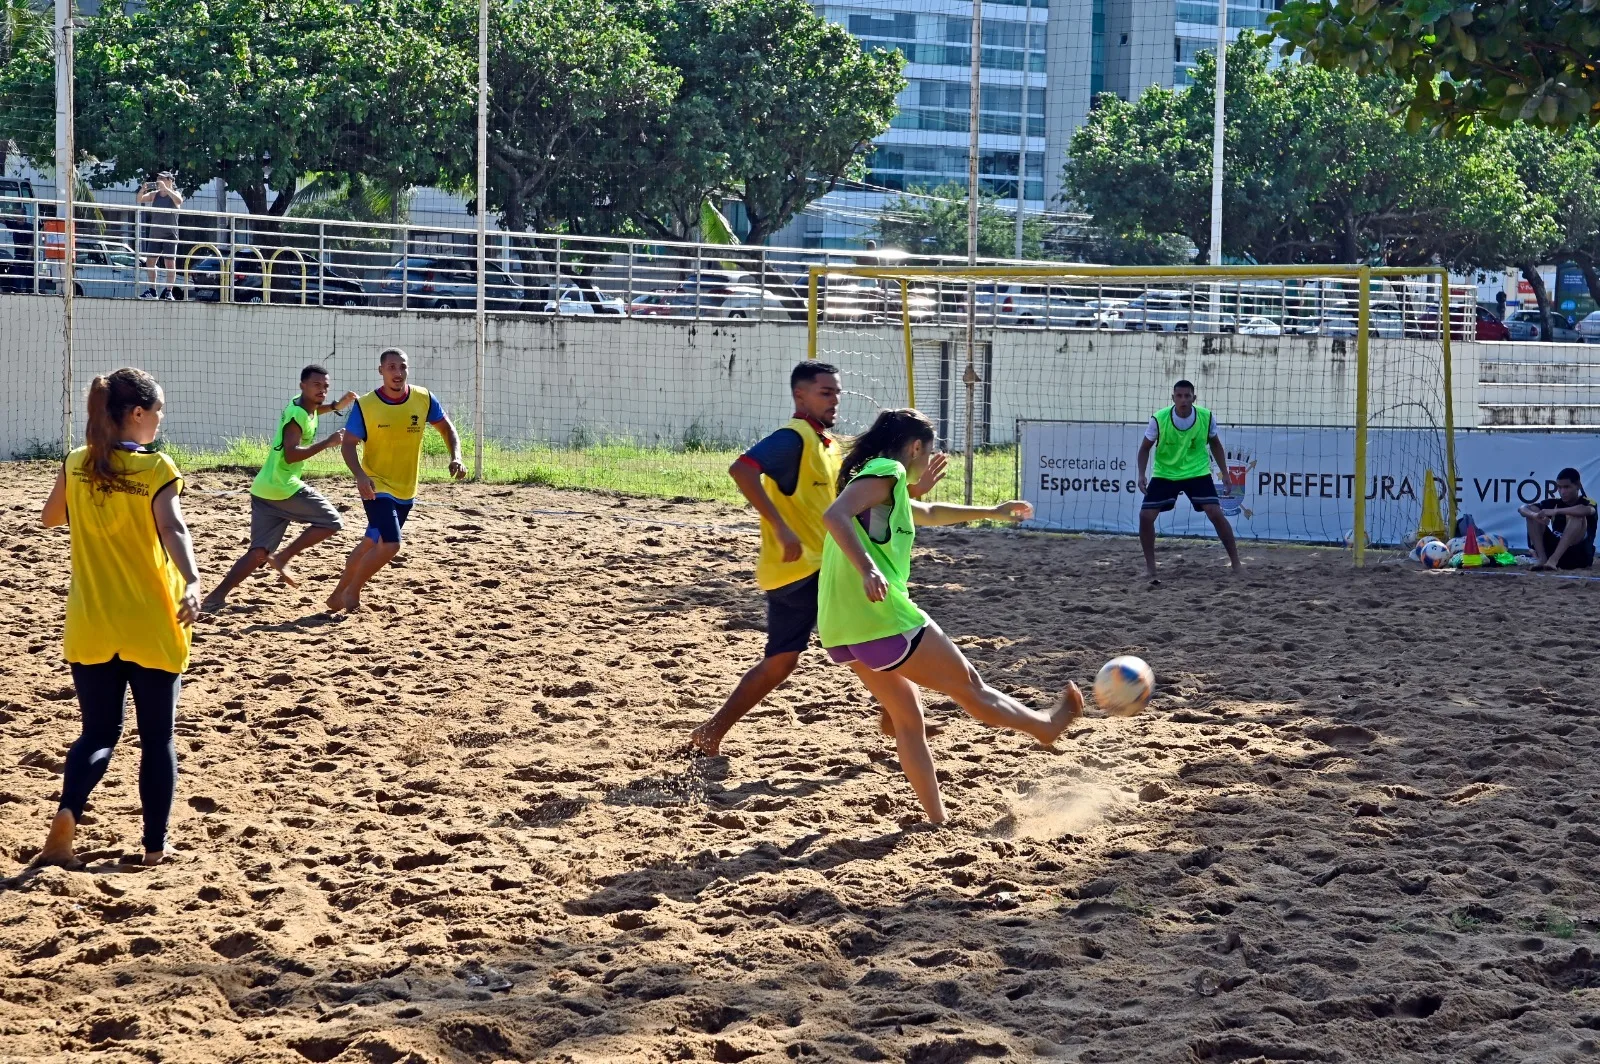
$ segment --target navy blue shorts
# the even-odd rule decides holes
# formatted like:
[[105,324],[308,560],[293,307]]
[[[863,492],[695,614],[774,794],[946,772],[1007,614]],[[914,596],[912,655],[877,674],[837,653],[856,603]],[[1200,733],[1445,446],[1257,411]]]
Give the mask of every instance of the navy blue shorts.
[[803,652],[806,648],[817,621],[819,572],[801,580],[766,592],[767,608],[767,638],[765,656],[770,657],[780,654]]
[[1174,480],[1152,477],[1141,505],[1141,510],[1164,512],[1173,511],[1180,495],[1187,495],[1194,510],[1198,512],[1211,505],[1220,505],[1219,492],[1212,478],[1208,475],[1180,480]]
[[413,506],[413,500],[401,501],[380,493],[373,501],[362,500],[368,522],[365,537],[378,542],[400,543],[402,539],[401,530]]

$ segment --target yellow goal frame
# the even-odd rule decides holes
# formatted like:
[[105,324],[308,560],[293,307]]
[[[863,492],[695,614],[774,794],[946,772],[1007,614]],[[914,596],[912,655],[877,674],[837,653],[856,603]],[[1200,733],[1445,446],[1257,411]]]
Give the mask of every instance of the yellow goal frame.
[[[908,287],[915,280],[967,283],[971,289],[981,282],[1045,282],[1078,279],[1106,279],[1204,281],[1351,279],[1358,284],[1357,356],[1354,465],[1357,484],[1366,484],[1368,468],[1368,439],[1370,352],[1369,344],[1371,279],[1421,277],[1437,279],[1440,292],[1447,514],[1448,527],[1453,531],[1458,511],[1451,334],[1454,322],[1448,269],[1440,267],[1380,267],[1350,264],[1282,266],[1270,265],[1135,267],[1062,263],[987,267],[812,265],[808,273],[808,358],[817,358],[820,284],[822,277],[843,276],[899,283],[909,406],[915,406],[915,377]],[[1354,492],[1354,563],[1364,565],[1366,548],[1366,492]],[[969,379],[972,375],[976,303],[969,293],[967,318]],[[970,432],[966,440],[967,496],[970,503],[973,442]]]

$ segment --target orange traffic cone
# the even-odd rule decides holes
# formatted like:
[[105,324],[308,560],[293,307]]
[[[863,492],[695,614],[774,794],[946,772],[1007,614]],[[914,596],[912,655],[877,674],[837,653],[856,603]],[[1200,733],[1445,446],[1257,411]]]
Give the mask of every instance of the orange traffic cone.
[[1479,548],[1475,524],[1469,524],[1466,531],[1464,548],[1462,554],[1462,567],[1481,567],[1485,560]]

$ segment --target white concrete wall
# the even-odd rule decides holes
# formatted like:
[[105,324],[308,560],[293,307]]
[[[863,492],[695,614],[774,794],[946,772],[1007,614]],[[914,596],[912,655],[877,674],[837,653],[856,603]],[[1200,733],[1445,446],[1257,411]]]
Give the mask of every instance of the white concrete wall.
[[[804,324],[496,318],[490,320],[485,380],[487,433],[504,442],[571,444],[615,439],[678,447],[687,440],[743,445],[788,414],[787,374],[808,348]],[[131,363],[154,372],[167,390],[167,438],[186,446],[217,446],[229,439],[268,436],[281,405],[293,396],[301,366],[319,361],[332,371],[335,389],[368,390],[377,385],[376,354],[389,345],[411,353],[414,380],[434,390],[464,430],[470,428],[474,354],[471,316],[264,306],[78,300],[73,402],[80,439],[84,393],[91,375]],[[980,340],[993,345],[988,440],[1010,442],[1018,419],[1139,420],[1166,402],[1172,380],[1188,376],[1225,424],[1350,425],[1354,410],[1354,343],[1341,340],[985,329]],[[0,296],[0,459],[59,438],[62,383],[60,302],[32,296]],[[818,354],[843,366],[848,390],[840,427],[859,430],[879,406],[906,402],[903,340],[897,327],[848,329],[826,327]],[[1372,341],[1374,424],[1422,424],[1439,416],[1437,345],[1421,341]],[[916,332],[917,405],[936,418],[941,414],[941,349],[947,345],[944,413],[953,443],[963,440],[965,347],[962,329],[925,329]],[[1476,426],[1478,364],[1486,345],[1455,344],[1458,426]]]

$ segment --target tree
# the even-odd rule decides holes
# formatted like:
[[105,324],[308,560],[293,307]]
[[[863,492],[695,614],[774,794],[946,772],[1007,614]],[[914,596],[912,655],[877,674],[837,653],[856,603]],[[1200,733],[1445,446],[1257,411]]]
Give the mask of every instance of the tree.
[[627,215],[646,191],[643,162],[658,150],[648,138],[670,107],[681,81],[678,73],[659,59],[654,43],[633,14],[606,0],[499,0],[491,11],[489,150],[490,206],[499,209],[509,230],[569,222],[573,228],[608,228],[614,218]]
[[1271,28],[1284,39],[1286,55],[1299,48],[1320,67],[1393,77],[1409,87],[1407,126],[1414,132],[1428,125],[1453,133],[1479,119],[1495,126],[1523,122],[1559,128],[1600,123],[1600,0],[1290,0],[1271,20]]
[[[1517,179],[1502,136],[1482,129],[1445,141],[1409,133],[1393,112],[1404,91],[1392,78],[1366,78],[1298,63],[1269,69],[1267,38],[1246,36],[1230,48],[1224,189],[1224,236],[1227,255],[1264,262],[1375,262],[1410,266],[1437,261],[1457,266],[1514,261],[1507,256],[1545,238],[1551,224]],[[1075,137],[1063,177],[1070,196],[1091,213],[1096,224],[1111,233],[1181,233],[1206,253],[1210,226],[1210,153],[1215,65],[1212,55],[1202,53],[1192,89],[1173,91],[1154,89],[1132,103],[1105,97]]]
[[[932,190],[913,189],[885,205],[874,227],[875,235],[886,245],[919,254],[963,256],[967,253],[968,205],[966,190],[958,184],[951,183]],[[994,197],[980,193],[978,224],[978,254],[985,257],[1012,258],[1015,252],[1015,214],[999,208]],[[1041,218],[1024,216],[1023,258],[1041,259],[1048,226]]]
[[[199,6],[184,0],[153,0],[132,14],[110,3],[78,30],[76,53],[77,144],[81,155],[100,162],[91,179],[101,187],[172,168],[190,191],[217,177],[243,198],[252,214],[285,214],[303,182],[319,173],[360,174],[397,189],[469,170],[471,141],[461,142],[460,129],[469,128],[475,71],[448,34],[437,32],[446,12],[419,4],[402,9],[390,0],[220,0]],[[53,101],[53,55],[34,49],[23,63],[11,63],[1,92],[6,100]],[[43,121],[31,154],[46,152],[54,121]]]
[[49,111],[38,105],[45,101],[11,99],[6,96],[7,75],[13,63],[24,64],[28,57],[43,54],[53,55],[51,16],[33,0],[0,0],[0,117],[0,174],[5,174],[8,155],[17,141],[29,142],[35,139],[23,130],[26,123],[35,125],[48,116],[53,131],[53,91],[49,100]]
[[720,87],[717,96],[729,135],[731,163],[750,226],[747,242],[759,245],[813,201],[834,189],[840,179],[861,172],[872,140],[886,130],[896,110],[896,98],[905,86],[899,52],[869,51],[842,27],[821,18],[806,0],[723,0],[707,4],[691,4],[704,10],[711,31],[697,51],[693,69],[700,85]]

